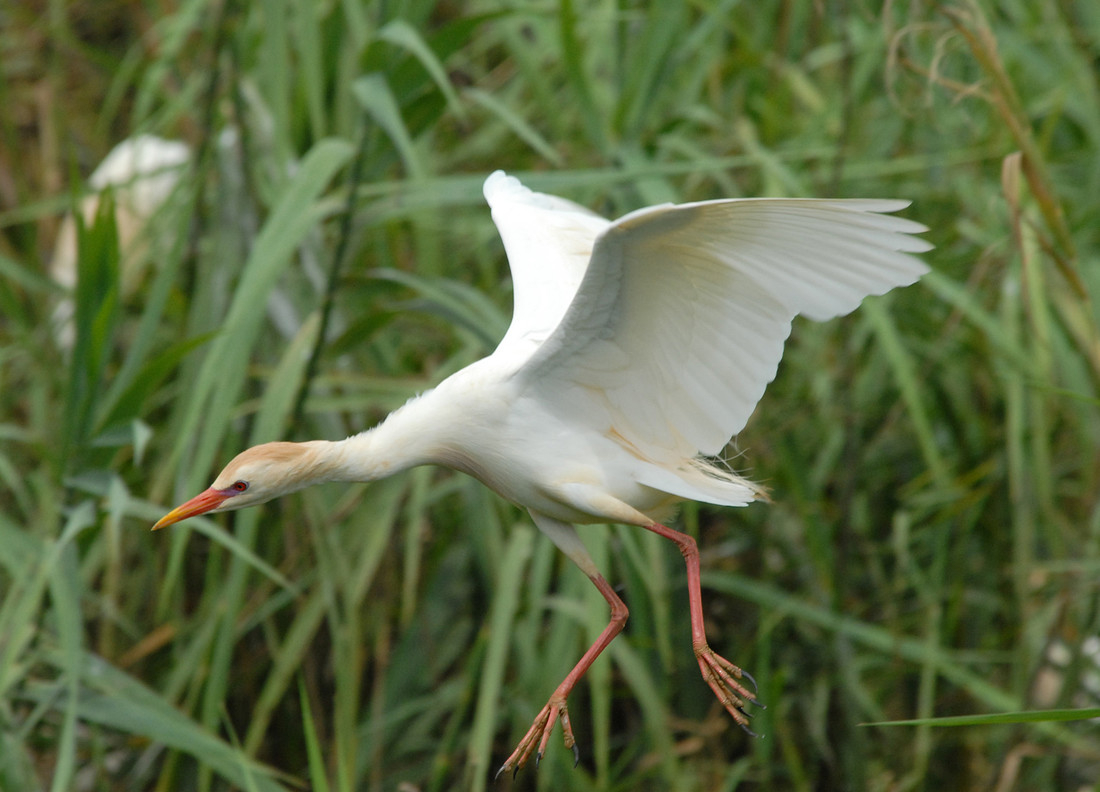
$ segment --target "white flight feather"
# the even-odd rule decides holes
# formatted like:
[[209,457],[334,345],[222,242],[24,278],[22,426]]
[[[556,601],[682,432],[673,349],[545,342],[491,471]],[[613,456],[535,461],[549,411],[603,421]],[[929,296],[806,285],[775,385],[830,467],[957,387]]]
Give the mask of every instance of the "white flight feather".
[[747,481],[699,458],[718,454],[746,422],[777,369],[793,318],[800,313],[819,321],[852,312],[865,297],[915,282],[928,268],[911,254],[932,247],[912,234],[927,230],[920,224],[887,214],[909,205],[895,200],[738,199],[649,207],[609,222],[570,201],[533,192],[498,170],[485,183],[485,193],[508,255],[515,293],[513,323],[493,356],[526,394],[576,426],[613,437],[650,464],[639,466],[638,482],[683,497],[729,504],[747,503],[760,493]]

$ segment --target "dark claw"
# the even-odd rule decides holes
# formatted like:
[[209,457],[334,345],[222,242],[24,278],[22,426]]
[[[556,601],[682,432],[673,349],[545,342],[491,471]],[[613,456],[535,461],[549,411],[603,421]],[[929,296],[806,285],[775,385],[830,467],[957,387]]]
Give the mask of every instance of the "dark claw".
[[[741,668],[741,673],[743,678],[750,682],[754,689],[754,692],[759,692],[759,685],[753,676],[747,671]],[[746,702],[762,709],[766,709],[766,705],[762,704],[759,700],[754,697],[746,698]]]
[[[752,685],[754,689],[754,692],[758,692],[759,688],[758,684],[754,677],[747,671],[741,668],[741,673],[742,677],[748,680]],[[756,701],[752,701],[753,704],[757,703]]]
[[574,762],[573,767],[575,768],[578,766],[580,758],[580,751],[578,746],[575,743],[572,747],[574,758]]
[[741,728],[750,736],[755,738],[759,738],[762,736],[755,732],[750,729],[747,725],[741,723]]
[[534,766],[535,766],[536,771],[540,765],[541,761],[543,755],[541,751],[536,753],[535,762]]
[[515,780],[518,774],[519,767],[518,763],[513,769],[513,781]]

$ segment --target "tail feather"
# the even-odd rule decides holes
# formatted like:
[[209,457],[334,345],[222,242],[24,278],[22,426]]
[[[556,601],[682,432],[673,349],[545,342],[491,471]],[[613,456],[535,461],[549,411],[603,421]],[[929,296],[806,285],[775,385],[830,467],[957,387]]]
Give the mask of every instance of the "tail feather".
[[757,500],[768,500],[766,490],[759,485],[702,457],[686,460],[676,470],[654,465],[647,465],[638,476],[639,483],[682,498],[727,506],[743,506]]

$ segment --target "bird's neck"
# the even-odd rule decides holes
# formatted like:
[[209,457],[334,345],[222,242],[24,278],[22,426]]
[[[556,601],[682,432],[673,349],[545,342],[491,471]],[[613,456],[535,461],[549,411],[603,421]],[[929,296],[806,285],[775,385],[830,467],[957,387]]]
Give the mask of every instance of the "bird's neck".
[[431,424],[419,419],[419,399],[414,399],[391,414],[375,427],[341,441],[327,443],[324,454],[325,480],[349,482],[363,482],[376,480],[415,466],[439,461],[436,451],[436,434]]

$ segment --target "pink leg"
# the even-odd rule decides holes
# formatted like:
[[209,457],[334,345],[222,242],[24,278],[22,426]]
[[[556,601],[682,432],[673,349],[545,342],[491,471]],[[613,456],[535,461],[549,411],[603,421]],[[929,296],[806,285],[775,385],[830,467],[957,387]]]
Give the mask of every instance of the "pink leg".
[[566,698],[597,657],[623,628],[628,616],[628,609],[601,574],[588,576],[611,606],[611,617],[607,626],[550,697],[546,705],[536,717],[532,725],[517,747],[497,772],[497,777],[509,769],[515,774],[526,762],[537,745],[536,768],[544,754],[553,725],[557,720],[561,720],[565,745],[573,750],[575,765],[580,757],[569,720],[566,703]]
[[738,680],[748,677],[755,689],[755,680],[741,669],[713,651],[707,644],[702,610],[699,556],[696,542],[691,536],[659,524],[655,523],[646,527],[651,531],[676,543],[686,561],[693,646],[703,677],[720,702],[738,724],[750,734],[754,734],[748,727],[749,719],[744,710],[745,701],[760,706],[756,699]]

